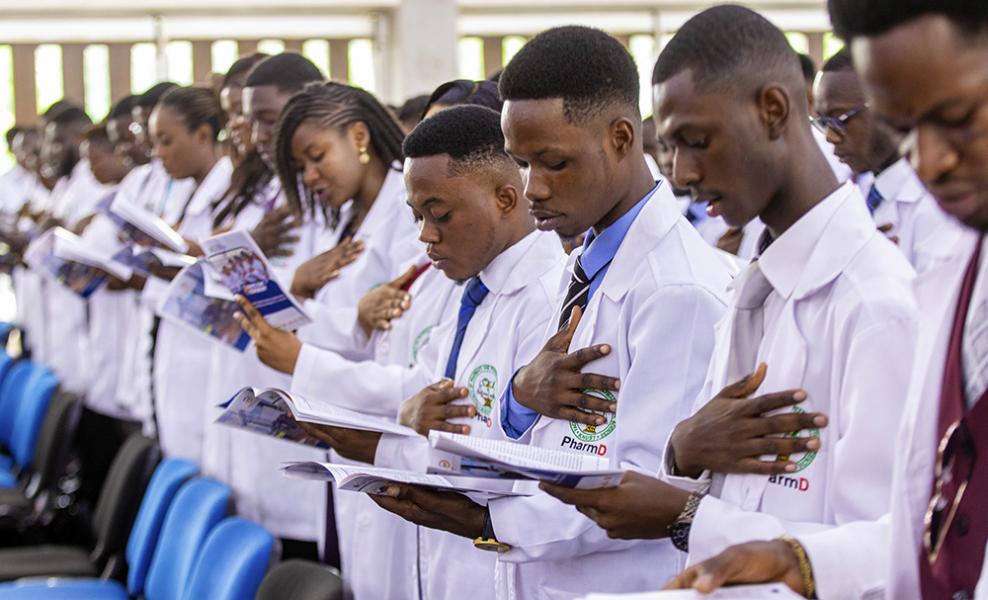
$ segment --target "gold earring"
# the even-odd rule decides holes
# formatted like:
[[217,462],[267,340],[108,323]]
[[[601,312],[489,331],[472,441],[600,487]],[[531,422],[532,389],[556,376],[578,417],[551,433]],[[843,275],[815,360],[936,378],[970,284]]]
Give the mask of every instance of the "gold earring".
[[369,164],[371,158],[368,152],[366,147],[360,148],[358,160],[359,160],[360,164],[365,165]]

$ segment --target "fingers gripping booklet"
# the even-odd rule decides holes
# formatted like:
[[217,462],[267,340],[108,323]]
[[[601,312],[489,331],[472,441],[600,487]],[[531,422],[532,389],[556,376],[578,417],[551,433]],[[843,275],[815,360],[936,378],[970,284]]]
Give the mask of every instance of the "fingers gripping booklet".
[[202,245],[208,262],[219,276],[219,280],[232,294],[244,296],[273,327],[292,331],[311,322],[300,303],[274,278],[271,265],[248,231],[238,230],[211,237],[203,241]]
[[222,424],[289,441],[327,449],[326,444],[308,434],[298,425],[298,421],[358,430],[386,433],[410,437],[418,435],[415,431],[383,418],[376,417],[322,403],[316,408],[299,396],[293,397],[286,392],[274,389],[257,390],[246,386],[220,407],[225,409],[216,422]]
[[432,431],[428,437],[431,446],[429,472],[477,477],[520,479],[532,479],[569,487],[587,489],[617,486],[624,472],[609,468],[609,461],[601,457],[538,447],[504,441],[436,431]]
[[124,239],[143,247],[159,245],[174,252],[185,254],[188,250],[188,245],[182,237],[160,217],[122,196],[118,195],[108,206],[107,214],[116,222]]

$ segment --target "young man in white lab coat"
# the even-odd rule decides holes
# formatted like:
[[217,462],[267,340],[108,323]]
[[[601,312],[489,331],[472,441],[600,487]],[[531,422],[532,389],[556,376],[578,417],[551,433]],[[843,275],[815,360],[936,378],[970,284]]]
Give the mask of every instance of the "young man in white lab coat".
[[[425,243],[434,267],[452,279],[463,282],[457,295],[457,315],[430,334],[430,346],[437,341],[431,382],[440,381],[419,391],[402,406],[400,420],[426,436],[431,428],[489,438],[504,438],[497,424],[499,398],[514,372],[538,353],[546,324],[554,318],[554,291],[566,261],[557,236],[537,230],[522,197],[522,182],[515,164],[505,155],[498,113],[480,106],[463,106],[447,109],[420,123],[405,142],[408,201],[420,223],[420,240]],[[413,565],[422,599],[494,598],[495,556],[473,548],[472,540],[423,527]],[[428,460],[427,439],[357,433],[329,428],[325,439],[345,456],[387,467],[424,471]],[[382,506],[408,519],[403,507],[417,497],[418,489],[398,486],[393,491],[397,498],[373,498]],[[476,513],[464,510],[448,519],[452,527],[469,528],[461,519],[475,517]],[[483,507],[458,494],[443,495],[482,512]],[[413,588],[402,597],[417,597]]]
[[[985,429],[986,389],[985,333],[988,274],[985,243],[988,221],[988,115],[985,100],[988,87],[988,6],[960,1],[834,0],[829,6],[836,29],[848,40],[874,110],[908,135],[908,157],[944,211],[967,227],[948,260],[917,277],[916,292],[922,315],[915,367],[897,448],[891,514],[878,521],[850,524],[823,533],[798,537],[802,549],[781,541],[744,543],[688,570],[674,582],[677,587],[696,587],[705,591],[729,583],[783,581],[800,593],[826,600],[868,597],[941,599],[954,598],[988,598],[988,579],[983,568],[988,534],[984,506],[986,474],[984,460],[973,460],[973,451],[982,456],[988,436]],[[952,423],[964,422],[949,433]]]
[[[602,31],[581,27],[551,29],[532,39],[505,70],[499,84],[506,102],[502,120],[508,153],[522,169],[526,195],[538,227],[569,238],[589,230],[583,250],[572,254],[568,271],[557,281],[557,293],[543,348],[525,367],[511,373],[496,416],[506,435],[531,445],[603,456],[618,465],[657,471],[663,438],[686,413],[700,388],[713,344],[713,326],[724,310],[729,268],[678,213],[667,181],[654,181],[643,155],[636,67],[622,44]],[[406,503],[394,507],[408,518],[467,537],[497,540],[500,550],[494,584],[499,598],[526,597],[575,598],[591,591],[640,591],[655,588],[680,562],[676,552],[667,541],[621,542],[610,540],[590,520],[546,495],[491,500],[487,508],[454,497],[418,492],[403,497]],[[548,397],[564,402],[550,417],[536,415]]]
[[[673,429],[658,479],[631,473],[619,487],[594,493],[552,492],[588,511],[612,535],[620,537],[668,537],[693,560],[702,560],[739,541],[818,531],[846,522],[878,518],[888,510],[894,443],[914,353],[917,316],[910,286],[914,273],[899,251],[872,225],[862,199],[852,183],[838,184],[813,138],[798,61],[781,31],[757,13],[743,7],[721,6],[704,11],[686,23],[659,56],[653,75],[658,133],[676,149],[674,178],[736,225],[757,216],[767,225],[760,255],[736,279],[729,315],[717,325],[716,349],[694,414]],[[775,410],[768,422],[750,418]]]
[[903,136],[877,116],[867,100],[860,80],[854,68],[849,49],[845,48],[829,59],[824,65],[816,85],[817,110],[816,125],[826,132],[827,140],[833,144],[835,154],[859,176],[858,183],[877,226],[896,243],[916,270],[921,272],[944,257],[957,240],[960,229],[937,208],[935,202],[899,150]]

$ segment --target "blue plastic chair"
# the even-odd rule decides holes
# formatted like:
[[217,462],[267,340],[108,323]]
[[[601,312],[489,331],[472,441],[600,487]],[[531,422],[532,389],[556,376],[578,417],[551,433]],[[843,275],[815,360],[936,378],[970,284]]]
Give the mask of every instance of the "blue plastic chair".
[[195,564],[184,598],[188,600],[194,600],[208,598],[212,600],[253,600],[270,563],[274,541],[273,537],[265,528],[238,517],[229,517],[219,524],[210,535]]
[[34,458],[37,439],[51,399],[59,385],[58,379],[52,371],[42,365],[32,364],[31,371],[23,385],[15,416],[9,443],[13,466],[5,471],[0,472],[0,488],[11,488],[17,485],[17,474],[31,467]]
[[21,361],[10,366],[6,375],[0,383],[0,444],[9,449],[11,436],[14,428],[14,423],[20,402],[23,397],[24,387],[34,371],[32,364],[27,361]]
[[141,597],[159,538],[169,534],[163,531],[163,524],[181,489],[199,470],[194,463],[184,460],[171,458],[162,461],[152,475],[127,542],[126,554],[128,569],[126,588],[117,582],[92,579],[35,579],[19,582],[0,584],[0,600],[16,600],[32,598],[45,599],[80,598],[118,598]]

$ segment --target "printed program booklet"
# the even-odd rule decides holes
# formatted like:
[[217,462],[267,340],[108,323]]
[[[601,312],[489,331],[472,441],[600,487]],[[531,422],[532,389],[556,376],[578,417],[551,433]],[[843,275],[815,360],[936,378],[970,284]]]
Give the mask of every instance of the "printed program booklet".
[[207,260],[218,275],[218,279],[232,294],[244,296],[273,327],[290,331],[312,322],[300,303],[275,279],[271,265],[248,231],[238,230],[211,237],[201,242]]
[[225,410],[215,422],[302,444],[326,448],[324,443],[308,435],[295,421],[301,421],[350,429],[386,433],[408,437],[418,436],[415,431],[385,418],[372,416],[322,403],[316,408],[300,396],[292,396],[281,390],[273,389],[257,390],[246,386],[220,407]]
[[77,236],[61,228],[54,228],[45,232],[29,244],[24,255],[24,261],[32,269],[66,287],[84,299],[88,298],[108,282],[108,273],[123,279],[130,278],[123,266],[115,264],[110,257],[105,257],[97,252],[82,248],[82,243]]
[[430,473],[499,478],[532,479],[569,487],[587,489],[617,486],[624,471],[611,469],[609,460],[597,456],[531,446],[507,441],[488,439],[432,430],[429,435],[430,449]]
[[376,495],[384,495],[389,484],[396,483],[409,484],[441,491],[454,491],[488,498],[509,495],[527,495],[512,489],[512,482],[478,478],[417,473],[411,471],[388,469],[362,465],[348,465],[312,462],[294,462],[283,465],[283,472],[290,477],[322,481],[333,481],[339,490],[360,492]]
[[120,229],[121,235],[125,240],[143,247],[149,247],[159,245],[174,252],[184,254],[188,252],[188,245],[182,237],[161,218],[132,201],[118,195],[108,206],[107,213],[115,222]]
[[207,294],[206,280],[209,276],[203,262],[199,261],[181,270],[171,282],[165,295],[158,304],[157,313],[161,317],[200,334],[230,346],[239,351],[244,351],[250,343],[250,337],[240,326],[234,317],[241,309],[236,303],[226,299],[213,297]]

